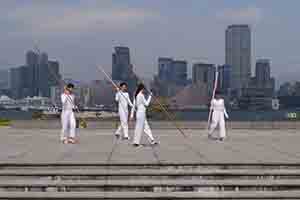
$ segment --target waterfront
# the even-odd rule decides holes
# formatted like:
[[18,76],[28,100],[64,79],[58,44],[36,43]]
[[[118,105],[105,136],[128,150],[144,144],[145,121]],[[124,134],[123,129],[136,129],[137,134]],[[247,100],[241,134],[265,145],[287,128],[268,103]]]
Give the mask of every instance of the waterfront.
[[[230,121],[277,121],[296,120],[300,120],[300,111],[296,110],[289,110],[267,111],[246,111],[236,110],[229,111]],[[176,119],[182,121],[206,121],[208,116],[208,111],[203,111],[197,110],[193,111],[189,110],[191,111],[187,111],[173,112]],[[32,119],[34,111],[12,111],[14,110],[5,111],[1,110],[0,113],[0,118],[8,119],[13,120],[28,120]],[[159,117],[152,117],[152,120],[165,120],[164,114]],[[95,115],[95,119],[100,119],[100,121],[102,117],[98,118]]]

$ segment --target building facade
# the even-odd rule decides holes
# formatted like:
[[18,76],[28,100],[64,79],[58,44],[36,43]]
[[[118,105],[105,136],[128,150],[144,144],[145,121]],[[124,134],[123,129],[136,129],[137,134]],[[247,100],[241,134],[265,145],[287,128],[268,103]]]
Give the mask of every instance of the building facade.
[[231,79],[231,83],[232,89],[237,90],[239,95],[241,94],[241,89],[248,87],[249,80],[251,76],[251,31],[249,25],[232,25],[227,27],[226,31],[225,42],[225,56],[226,62],[225,60],[226,65],[230,65],[232,68]]
[[211,64],[203,63],[195,63],[194,65],[193,63],[192,74],[192,83],[196,85],[206,85],[207,90],[206,95],[211,96],[213,91],[215,76],[216,69],[215,65]]

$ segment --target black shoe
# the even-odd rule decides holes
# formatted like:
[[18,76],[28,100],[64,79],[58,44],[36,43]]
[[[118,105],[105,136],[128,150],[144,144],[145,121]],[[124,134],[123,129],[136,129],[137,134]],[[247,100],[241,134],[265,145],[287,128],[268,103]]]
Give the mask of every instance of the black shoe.
[[151,145],[158,145],[158,142],[154,140],[152,140],[151,143]]
[[219,141],[224,141],[225,139],[226,138],[223,137],[219,138]]
[[133,144],[134,147],[139,147],[141,145],[137,144]]
[[120,135],[116,134],[115,135],[116,139],[120,139]]
[[122,137],[122,140],[130,140],[130,138],[128,137]]

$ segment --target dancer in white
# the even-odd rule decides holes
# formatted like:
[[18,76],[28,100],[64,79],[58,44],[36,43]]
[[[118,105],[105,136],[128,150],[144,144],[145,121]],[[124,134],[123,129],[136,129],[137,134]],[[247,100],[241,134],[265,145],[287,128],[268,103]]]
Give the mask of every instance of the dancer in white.
[[127,84],[123,82],[123,83],[120,84],[120,89],[118,88],[116,88],[118,92],[116,94],[115,99],[118,103],[118,111],[120,119],[121,124],[119,126],[115,134],[117,138],[119,138],[121,134],[122,130],[123,132],[123,139],[128,140],[129,140],[128,129],[128,113],[129,115],[128,109],[128,105],[132,107],[133,107],[133,105],[129,97],[129,95],[127,91]]
[[146,118],[146,107],[150,105],[152,95],[151,93],[146,101],[146,99],[144,95],[145,87],[143,84],[139,84],[135,94],[134,103],[134,105],[131,114],[131,119],[133,119],[135,109],[137,109],[136,114],[136,122],[134,139],[133,144],[136,148],[140,145],[140,141],[142,136],[142,134],[144,131],[149,138],[152,145],[158,144],[157,143],[152,134],[150,127]]
[[225,139],[226,135],[226,131],[224,115],[228,119],[229,117],[226,111],[224,100],[221,96],[220,92],[216,91],[215,98],[211,101],[211,105],[210,109],[213,111],[212,118],[212,124],[210,125],[209,134],[209,138],[212,138],[212,135],[216,127],[219,125],[219,135],[218,139],[222,141]]
[[74,144],[75,142],[76,144],[75,136],[76,126],[76,122],[75,115],[73,110],[75,109],[75,105],[74,103],[75,97],[73,93],[74,85],[70,83],[66,86],[62,95],[61,94],[62,109],[61,118],[62,128],[60,140],[65,144],[70,143]]

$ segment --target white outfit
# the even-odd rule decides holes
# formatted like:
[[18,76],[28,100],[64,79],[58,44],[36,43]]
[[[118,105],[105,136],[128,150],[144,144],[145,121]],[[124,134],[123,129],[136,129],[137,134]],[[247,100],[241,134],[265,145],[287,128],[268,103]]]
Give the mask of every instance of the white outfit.
[[68,137],[75,138],[76,124],[75,115],[73,111],[74,108],[75,110],[74,102],[75,96],[73,95],[68,95],[64,93],[61,96],[62,108],[61,119],[62,127],[61,136],[61,140],[64,140],[68,138]]
[[120,135],[123,130],[124,137],[127,138],[129,137],[128,132],[128,105],[132,107],[133,107],[133,105],[129,97],[129,93],[120,91],[115,95],[115,99],[118,103],[118,110],[121,124],[119,126],[115,134],[116,135]]
[[226,132],[224,114],[226,118],[228,118],[228,114],[227,114],[223,99],[214,99],[211,101],[211,105],[210,109],[213,110],[212,118],[212,122],[210,126],[209,134],[210,136],[218,125],[219,125],[219,137],[221,138],[225,138],[226,136]]
[[152,134],[152,132],[146,118],[146,107],[149,106],[151,99],[151,94],[146,101],[144,94],[141,91],[134,100],[134,105],[131,114],[131,118],[133,118],[134,113],[135,109],[137,109],[136,114],[136,122],[134,139],[133,143],[136,144],[140,144],[141,136],[142,138],[142,134],[144,131],[151,141],[152,142],[154,142],[154,138]]

